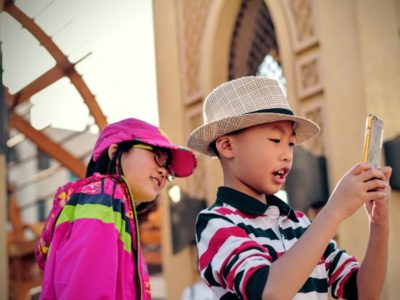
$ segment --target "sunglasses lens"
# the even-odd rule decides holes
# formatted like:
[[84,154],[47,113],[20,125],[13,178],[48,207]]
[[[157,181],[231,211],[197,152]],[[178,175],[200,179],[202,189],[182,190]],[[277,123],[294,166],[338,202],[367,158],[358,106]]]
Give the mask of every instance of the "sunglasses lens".
[[169,164],[170,159],[167,153],[163,151],[155,150],[157,151],[153,151],[154,153],[154,158],[157,164],[161,167],[165,168],[167,171],[167,180],[170,182],[172,182],[175,177],[175,176],[174,172]]

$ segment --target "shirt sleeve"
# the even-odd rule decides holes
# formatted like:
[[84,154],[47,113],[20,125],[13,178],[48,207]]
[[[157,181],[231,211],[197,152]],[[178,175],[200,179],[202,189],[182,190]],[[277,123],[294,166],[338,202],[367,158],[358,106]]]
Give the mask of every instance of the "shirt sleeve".
[[267,249],[249,237],[245,230],[234,224],[226,217],[207,211],[199,214],[196,224],[196,238],[199,256],[199,267],[202,278],[212,287],[219,287],[230,293],[234,294],[241,299],[261,299],[262,292],[266,282],[271,262],[271,258]]
[[119,274],[118,265],[124,255],[123,239],[125,227],[119,211],[122,206],[115,203],[110,195],[100,194],[91,195],[81,194],[70,200],[61,213],[56,225],[53,239],[43,279],[48,282],[43,285],[54,291],[44,291],[53,294],[58,299],[115,299],[117,278]]
[[357,273],[359,269],[359,263],[355,257],[350,255],[345,251],[336,247],[336,242],[332,240],[329,244],[324,254],[326,268],[328,276],[328,287],[331,287],[331,291],[332,297],[336,298],[353,299],[357,299],[357,288],[356,279]]

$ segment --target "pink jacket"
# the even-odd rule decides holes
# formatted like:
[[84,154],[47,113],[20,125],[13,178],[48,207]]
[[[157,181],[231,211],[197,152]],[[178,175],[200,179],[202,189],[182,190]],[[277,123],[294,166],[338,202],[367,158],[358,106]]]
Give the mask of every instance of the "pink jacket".
[[144,300],[151,299],[149,277],[140,246],[136,212],[132,204],[130,191],[123,179],[116,177],[96,174],[91,177],[71,182],[58,189],[54,199],[53,207],[46,221],[45,227],[36,248],[36,257],[40,268],[44,271],[42,285],[41,299],[139,299]]

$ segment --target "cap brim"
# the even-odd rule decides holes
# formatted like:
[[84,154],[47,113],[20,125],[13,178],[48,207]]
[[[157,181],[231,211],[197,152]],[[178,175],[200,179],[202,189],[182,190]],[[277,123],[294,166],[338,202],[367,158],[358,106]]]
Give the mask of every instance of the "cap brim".
[[271,113],[252,113],[239,116],[223,119],[202,126],[194,130],[191,134],[188,140],[188,147],[198,152],[208,156],[216,156],[209,148],[210,143],[217,139],[219,137],[238,130],[261,124],[287,120],[295,122],[296,124],[295,130],[296,134],[295,144],[298,145],[304,143],[318,134],[320,130],[317,124],[305,118],[283,114]]
[[146,139],[141,139],[137,141],[139,141],[151,145],[162,148],[170,149],[172,156],[171,162],[171,166],[174,171],[176,177],[186,177],[191,175],[196,167],[197,163],[195,156],[189,149],[172,144],[164,142],[158,140]]

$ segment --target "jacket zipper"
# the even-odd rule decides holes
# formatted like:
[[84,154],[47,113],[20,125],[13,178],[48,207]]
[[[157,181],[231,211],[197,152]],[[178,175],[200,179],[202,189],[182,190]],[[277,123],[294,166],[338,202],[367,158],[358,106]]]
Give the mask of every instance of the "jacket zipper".
[[143,300],[142,289],[142,282],[140,270],[140,254],[139,256],[140,247],[139,243],[140,243],[139,231],[139,227],[137,215],[136,208],[133,202],[133,199],[130,187],[123,176],[121,176],[128,189],[130,201],[131,201],[131,205],[134,215],[135,224],[136,240],[136,244],[137,248],[136,255],[134,255],[136,262],[136,270],[138,275],[139,283],[139,300]]

